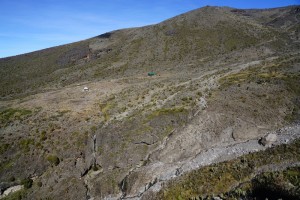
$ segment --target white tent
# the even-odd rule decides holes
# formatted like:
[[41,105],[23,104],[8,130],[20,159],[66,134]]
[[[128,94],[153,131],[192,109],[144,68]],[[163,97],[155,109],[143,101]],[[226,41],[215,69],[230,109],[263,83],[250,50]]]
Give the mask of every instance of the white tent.
[[88,87],[84,87],[83,91],[84,90],[85,91],[89,91],[89,88]]

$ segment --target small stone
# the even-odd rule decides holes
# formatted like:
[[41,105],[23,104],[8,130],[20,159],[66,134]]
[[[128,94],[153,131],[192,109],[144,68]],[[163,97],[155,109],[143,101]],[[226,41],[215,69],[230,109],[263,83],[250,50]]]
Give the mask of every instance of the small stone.
[[287,139],[285,139],[285,143],[288,143],[290,141]]

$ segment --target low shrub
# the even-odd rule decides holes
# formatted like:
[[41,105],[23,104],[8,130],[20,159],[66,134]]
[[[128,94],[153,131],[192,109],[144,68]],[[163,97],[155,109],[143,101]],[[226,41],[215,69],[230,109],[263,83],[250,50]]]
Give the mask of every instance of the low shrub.
[[52,164],[56,166],[60,163],[60,159],[55,155],[49,155],[47,158],[48,161]]
[[22,180],[21,183],[23,186],[24,184],[24,188],[27,189],[31,188],[33,183],[33,180],[29,178],[26,178]]

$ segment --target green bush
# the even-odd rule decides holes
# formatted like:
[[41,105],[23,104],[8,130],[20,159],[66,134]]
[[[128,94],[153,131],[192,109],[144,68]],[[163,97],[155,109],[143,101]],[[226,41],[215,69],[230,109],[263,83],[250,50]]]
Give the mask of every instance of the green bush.
[[22,180],[21,183],[23,186],[24,184],[24,188],[27,189],[31,188],[33,183],[33,180],[29,178],[26,178]]
[[42,131],[40,135],[40,139],[41,141],[45,141],[47,139],[46,132],[47,131]]
[[16,180],[14,176],[11,176],[9,179],[10,182],[14,182]]
[[0,147],[0,154],[3,154],[6,150],[7,152],[7,148],[8,149],[10,145],[8,144],[1,144]]
[[30,145],[34,145],[34,139],[30,138],[28,139],[22,139],[19,143],[20,146],[22,150],[25,150],[23,151],[28,152],[30,149]]
[[52,164],[56,166],[60,163],[60,162],[59,158],[55,155],[49,155],[47,158],[48,161]]
[[42,182],[38,181],[40,182],[37,182],[37,186],[40,187],[42,187]]
[[199,92],[201,91],[197,92],[197,94],[200,98],[201,97],[203,96],[201,92]]
[[30,110],[22,109],[16,108],[18,109],[12,108],[10,108],[0,112],[0,125],[6,126],[10,123],[16,120],[21,120],[28,116],[32,114],[32,111]]

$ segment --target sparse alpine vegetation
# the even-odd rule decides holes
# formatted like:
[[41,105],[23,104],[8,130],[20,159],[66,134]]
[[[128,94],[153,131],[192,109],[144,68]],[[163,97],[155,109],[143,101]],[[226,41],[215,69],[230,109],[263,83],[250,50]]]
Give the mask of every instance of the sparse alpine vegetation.
[[[17,186],[20,190],[8,194],[4,199],[139,199],[210,199],[217,196],[222,199],[251,198],[266,198],[262,193],[271,191],[274,196],[296,200],[299,195],[299,159],[299,147],[300,95],[300,59],[299,32],[300,6],[259,10],[253,9],[249,10],[207,6],[150,26],[112,31],[86,40],[17,56],[0,59],[0,194],[7,193]],[[258,143],[259,139],[269,133],[276,135],[276,146],[269,148]],[[235,149],[219,159],[218,149],[228,150]],[[242,147],[252,149],[245,152]],[[238,150],[232,147],[240,145]]]

